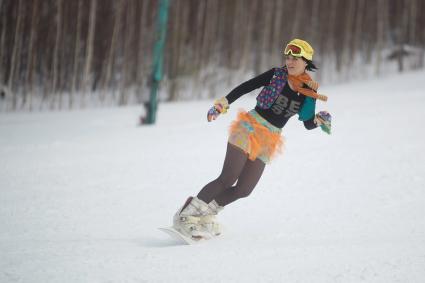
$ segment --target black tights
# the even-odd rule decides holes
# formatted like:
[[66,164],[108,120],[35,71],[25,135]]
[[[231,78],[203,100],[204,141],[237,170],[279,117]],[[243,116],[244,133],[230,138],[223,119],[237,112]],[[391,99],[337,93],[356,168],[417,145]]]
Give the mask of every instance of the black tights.
[[[215,200],[220,206],[224,206],[240,198],[247,197],[252,192],[259,180],[264,170],[265,166],[264,162],[258,159],[252,161],[247,158],[247,154],[240,149],[229,143],[228,142],[226,155],[222,171],[219,177],[206,185],[199,193],[197,197],[207,203]],[[233,184],[237,181],[236,185]]]

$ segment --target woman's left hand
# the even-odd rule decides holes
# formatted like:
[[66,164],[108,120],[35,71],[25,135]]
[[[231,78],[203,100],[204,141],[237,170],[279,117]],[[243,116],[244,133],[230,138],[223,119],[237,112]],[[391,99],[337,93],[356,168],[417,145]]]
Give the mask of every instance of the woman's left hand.
[[318,127],[319,126],[320,126],[322,130],[329,134],[331,134],[331,125],[332,117],[330,113],[326,111],[321,111],[315,115],[314,121]]
[[322,125],[331,117],[328,111],[321,111],[315,115],[314,121],[317,126],[321,126]]

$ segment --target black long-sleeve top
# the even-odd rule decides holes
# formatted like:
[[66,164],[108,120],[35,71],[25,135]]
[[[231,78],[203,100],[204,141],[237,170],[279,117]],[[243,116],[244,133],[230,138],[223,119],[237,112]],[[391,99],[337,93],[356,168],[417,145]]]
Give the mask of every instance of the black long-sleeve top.
[[[287,83],[272,105],[269,109],[262,109],[256,105],[255,109],[257,113],[277,128],[283,128],[289,119],[291,117],[298,113],[305,100],[306,96],[303,95],[292,90]],[[241,84],[232,90],[226,97],[230,105],[232,103],[243,95],[252,91],[260,87],[263,87],[268,85],[274,74],[274,69],[269,70]],[[305,128],[310,130],[316,128],[317,126],[314,122],[314,116],[311,119],[304,121]]]

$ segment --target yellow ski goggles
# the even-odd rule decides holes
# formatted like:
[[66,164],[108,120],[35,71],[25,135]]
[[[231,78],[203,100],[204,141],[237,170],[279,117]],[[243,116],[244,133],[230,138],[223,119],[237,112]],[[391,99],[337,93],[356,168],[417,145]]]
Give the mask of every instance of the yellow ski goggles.
[[298,39],[294,39],[285,46],[284,53],[286,55],[291,55],[297,57],[303,57],[306,59],[311,61],[313,56],[313,52],[314,52],[310,45],[306,42]]

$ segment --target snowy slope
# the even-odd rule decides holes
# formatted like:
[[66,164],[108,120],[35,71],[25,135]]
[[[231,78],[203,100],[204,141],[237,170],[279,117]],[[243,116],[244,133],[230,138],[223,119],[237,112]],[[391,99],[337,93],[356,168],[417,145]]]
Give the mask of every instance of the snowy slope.
[[157,125],[141,127],[136,126],[140,109],[136,107],[45,113],[0,113],[0,282],[313,282],[425,282],[425,163],[423,123],[425,93],[420,86],[425,73],[417,72],[371,81],[324,87],[321,92],[331,97],[327,104],[319,103],[318,110],[327,109],[333,114],[333,135],[328,136],[319,130],[307,131],[294,117],[284,129],[287,151],[268,167],[252,195],[225,208],[219,218],[226,227],[226,233],[221,239],[194,246],[181,246],[156,229],[171,223],[171,217],[187,196],[196,194],[203,186],[219,174],[224,157],[228,126],[240,108],[250,109],[255,103],[255,97],[247,95],[233,104],[230,113],[211,124],[205,121],[206,112],[212,101],[161,104]]

